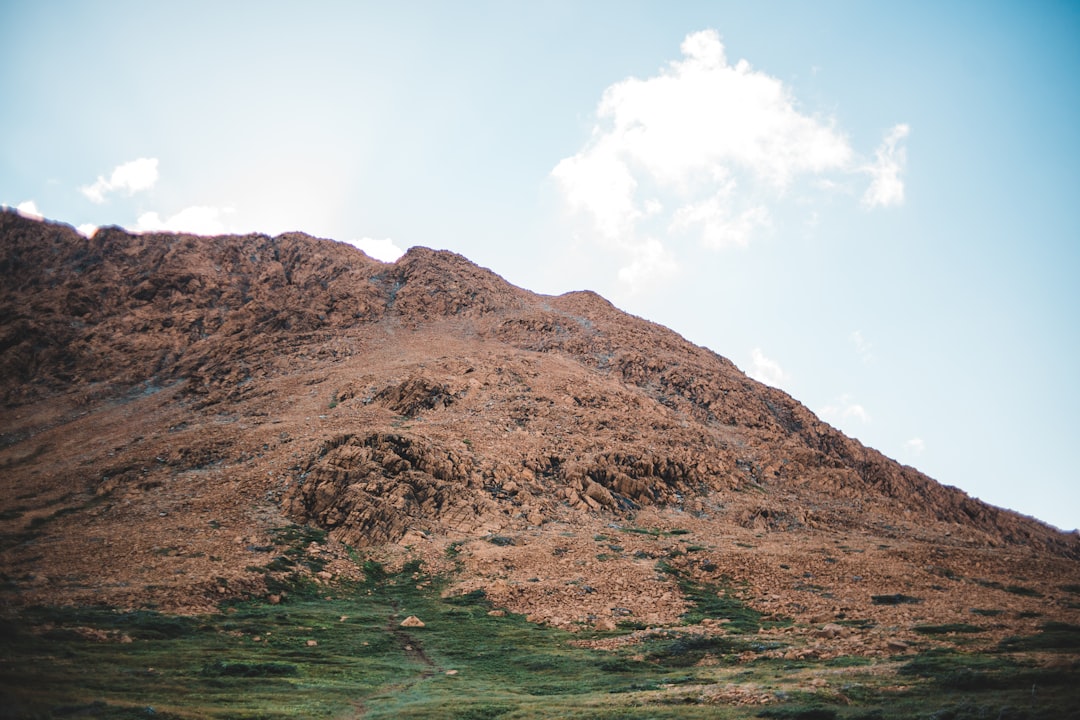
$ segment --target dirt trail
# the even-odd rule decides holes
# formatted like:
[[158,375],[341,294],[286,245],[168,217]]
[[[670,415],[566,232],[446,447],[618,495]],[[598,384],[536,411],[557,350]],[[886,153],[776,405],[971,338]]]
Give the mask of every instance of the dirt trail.
[[387,630],[391,633],[405,654],[409,659],[425,666],[425,670],[420,674],[419,679],[426,679],[443,670],[426,654],[421,642],[400,626],[398,618],[398,604],[393,604],[394,611],[388,618]]

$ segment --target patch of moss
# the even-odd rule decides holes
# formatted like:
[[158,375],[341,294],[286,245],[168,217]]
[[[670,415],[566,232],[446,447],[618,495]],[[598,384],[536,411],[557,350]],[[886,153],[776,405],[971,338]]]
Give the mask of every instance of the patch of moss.
[[1026,637],[1012,637],[1004,639],[999,646],[1002,650],[1013,651],[1046,650],[1057,651],[1080,652],[1080,626],[1061,622],[1048,622],[1043,624],[1038,634]]
[[682,620],[689,624],[696,624],[705,619],[726,619],[730,621],[728,626],[732,631],[742,633],[756,633],[765,625],[772,627],[786,624],[785,620],[764,622],[761,614],[734,595],[734,588],[729,584],[720,584],[704,582],[693,579],[688,572],[662,561],[657,564],[657,569],[674,577],[685,598],[691,603],[691,607],[682,615]]
[[922,602],[921,598],[906,595],[897,593],[888,595],[877,595],[871,596],[872,603],[879,605],[917,604]]
[[974,614],[989,617],[993,617],[1002,615],[1006,611],[999,609],[991,609],[973,608],[969,611]]
[[828,660],[824,664],[828,667],[837,667],[841,668],[852,667],[862,667],[872,665],[872,659],[861,656],[839,656]]
[[756,718],[770,718],[778,720],[835,720],[838,716],[838,711],[833,708],[825,707],[817,703],[806,705],[799,705],[788,707],[771,708],[757,712]]
[[252,663],[238,662],[228,662],[220,660],[215,660],[204,665],[201,672],[202,676],[215,677],[270,677],[293,676],[298,675],[298,669],[296,665],[290,663],[272,662],[256,662]]
[[984,632],[984,628],[974,625],[963,623],[948,623],[950,624],[932,625],[917,625],[912,628],[916,633],[931,635],[941,635],[951,633],[977,633]]
[[689,633],[687,634],[673,634],[670,638],[650,643],[647,657],[650,661],[663,667],[678,668],[692,667],[700,662],[708,655],[721,657],[740,653],[750,649],[750,644],[740,639],[729,637]]

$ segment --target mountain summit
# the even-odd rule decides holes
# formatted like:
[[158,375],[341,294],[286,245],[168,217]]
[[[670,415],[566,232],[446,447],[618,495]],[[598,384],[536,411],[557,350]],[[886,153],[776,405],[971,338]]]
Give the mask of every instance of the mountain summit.
[[[750,379],[728,360],[653,323],[628,315],[590,291],[548,296],[527,292],[454,253],[414,248],[392,265],[375,261],[352,246],[299,234],[208,237],[102,229],[86,240],[69,227],[0,214],[0,465],[3,469],[0,560],[6,602],[107,602],[192,610],[209,608],[225,597],[267,593],[281,567],[271,561],[283,528],[301,525],[327,532],[317,583],[361,574],[360,555],[392,561],[415,557],[454,574],[457,592],[482,588],[496,604],[566,628],[617,617],[672,623],[685,607],[683,586],[655,570],[659,558],[688,577],[727,578],[761,611],[792,617],[887,615],[892,627],[956,619],[994,593],[995,603],[1022,612],[1038,604],[1075,623],[1078,612],[1061,587],[1080,582],[1080,537],[969,497],[844,436],[787,394]],[[882,597],[918,597],[917,606],[880,601]]]

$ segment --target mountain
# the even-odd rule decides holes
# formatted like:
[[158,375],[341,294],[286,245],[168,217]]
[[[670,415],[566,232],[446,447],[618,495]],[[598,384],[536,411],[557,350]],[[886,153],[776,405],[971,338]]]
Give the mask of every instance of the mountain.
[[101,229],[88,240],[69,227],[3,212],[0,216],[0,464],[0,567],[4,603],[103,603],[191,611],[211,609],[224,598],[272,593],[276,577],[307,570],[303,564],[274,563],[289,527],[328,532],[328,540],[307,547],[320,560],[312,581],[324,584],[362,575],[364,557],[398,564],[410,558],[454,577],[454,593],[482,588],[494,603],[554,625],[572,627],[630,617],[649,625],[675,622],[687,606],[687,582],[727,583],[760,612],[812,622],[853,616],[873,618],[881,629],[843,640],[850,652],[873,652],[922,623],[969,621],[972,607],[1006,612],[984,640],[1035,627],[1036,618],[1079,621],[1080,536],[978,501],[841,434],[787,394],[750,379],[729,361],[659,325],[625,314],[591,291],[548,296],[527,292],[454,253],[415,247],[393,265],[374,261],[352,246],[299,234],[208,237]]

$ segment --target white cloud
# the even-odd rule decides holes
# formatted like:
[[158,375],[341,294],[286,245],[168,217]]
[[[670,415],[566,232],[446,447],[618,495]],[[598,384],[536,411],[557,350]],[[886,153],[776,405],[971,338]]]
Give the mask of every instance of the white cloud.
[[18,204],[15,209],[18,214],[26,218],[37,220],[42,220],[44,217],[37,207],[35,201],[31,200],[27,200]]
[[163,220],[157,212],[148,212],[139,216],[134,231],[139,232],[183,232],[200,235],[218,235],[228,233],[229,229],[225,223],[222,216],[232,212],[232,208],[221,208],[210,206],[190,206]]
[[789,379],[787,375],[778,362],[765,356],[761,348],[753,348],[751,355],[751,366],[747,372],[750,377],[761,382],[774,387],[780,387],[783,382]]
[[654,238],[648,238],[630,249],[630,262],[618,270],[617,277],[627,287],[632,294],[661,283],[674,276],[678,270],[677,264],[663,244]]
[[[586,211],[592,215],[598,232],[605,238],[613,239],[632,234],[634,225],[642,214],[642,210],[635,206],[634,197],[637,184],[628,167],[619,157],[620,149],[615,138],[602,138],[587,151],[561,161],[551,173],[561,184],[568,202],[573,209]],[[651,199],[650,207],[655,208],[658,201]]]
[[855,330],[850,334],[849,339],[854,346],[857,353],[865,363],[871,363],[874,359],[873,348],[871,344],[867,341],[859,330]]
[[[690,239],[709,249],[746,246],[773,225],[777,207],[797,186],[818,193],[844,193],[849,184],[830,181],[828,174],[854,176],[870,173],[874,176],[873,204],[891,204],[903,162],[902,136],[896,128],[873,162],[857,158],[846,136],[832,120],[803,112],[788,86],[779,79],[752,68],[745,59],[730,64],[717,31],[707,30],[687,35],[681,46],[682,56],[645,79],[631,77],[607,87],[598,103],[593,133],[580,151],[558,163],[550,173],[574,217],[586,221],[588,237],[621,257],[620,278],[638,277],[636,258],[655,251],[649,247],[657,238]],[[665,255],[674,266],[678,259],[665,247]]]
[[842,425],[851,420],[857,420],[863,424],[869,424],[872,420],[866,409],[860,404],[855,402],[851,395],[845,394],[819,410],[818,415],[833,425]]
[[908,452],[914,455],[921,455],[925,449],[925,442],[918,436],[907,441],[904,446]]
[[868,413],[862,405],[853,403],[844,407],[843,412],[843,417],[848,418],[853,418],[857,419],[863,423],[868,423],[872,421]]
[[405,251],[399,247],[389,238],[378,239],[374,238],[364,237],[363,238],[347,241],[371,257],[384,262],[394,262],[403,255]]
[[745,60],[729,65],[718,33],[708,30],[688,35],[681,46],[683,57],[648,79],[630,78],[610,86],[604,93],[597,109],[598,123],[584,149],[560,162],[552,171],[570,208],[587,216],[601,239],[618,240],[618,248],[630,253],[637,251],[642,220],[658,215],[667,233],[690,234],[711,248],[747,245],[757,231],[770,224],[769,203],[782,195],[795,179],[848,166],[853,154],[845,137],[829,122],[800,113],[788,88],[780,80],[752,69]]
[[87,238],[92,238],[99,228],[97,225],[86,223],[88,224],[81,224],[76,227],[77,232]]
[[730,198],[734,183],[701,202],[680,207],[674,214],[670,226],[673,231],[686,231],[696,226],[700,227],[701,241],[705,246],[716,249],[728,246],[747,246],[755,230],[760,227],[766,227],[771,223],[768,209],[763,205],[758,205],[737,211],[733,209]]
[[875,153],[875,162],[865,169],[871,176],[871,183],[862,199],[864,205],[871,208],[899,205],[904,202],[904,185],[901,175],[906,165],[906,150],[901,142],[910,134],[910,127],[905,124],[898,124],[889,131]]
[[109,178],[99,176],[96,182],[80,189],[83,194],[94,203],[100,203],[104,202],[106,195],[118,191],[126,191],[128,195],[152,188],[158,179],[158,158],[140,158],[117,166],[112,172]]

